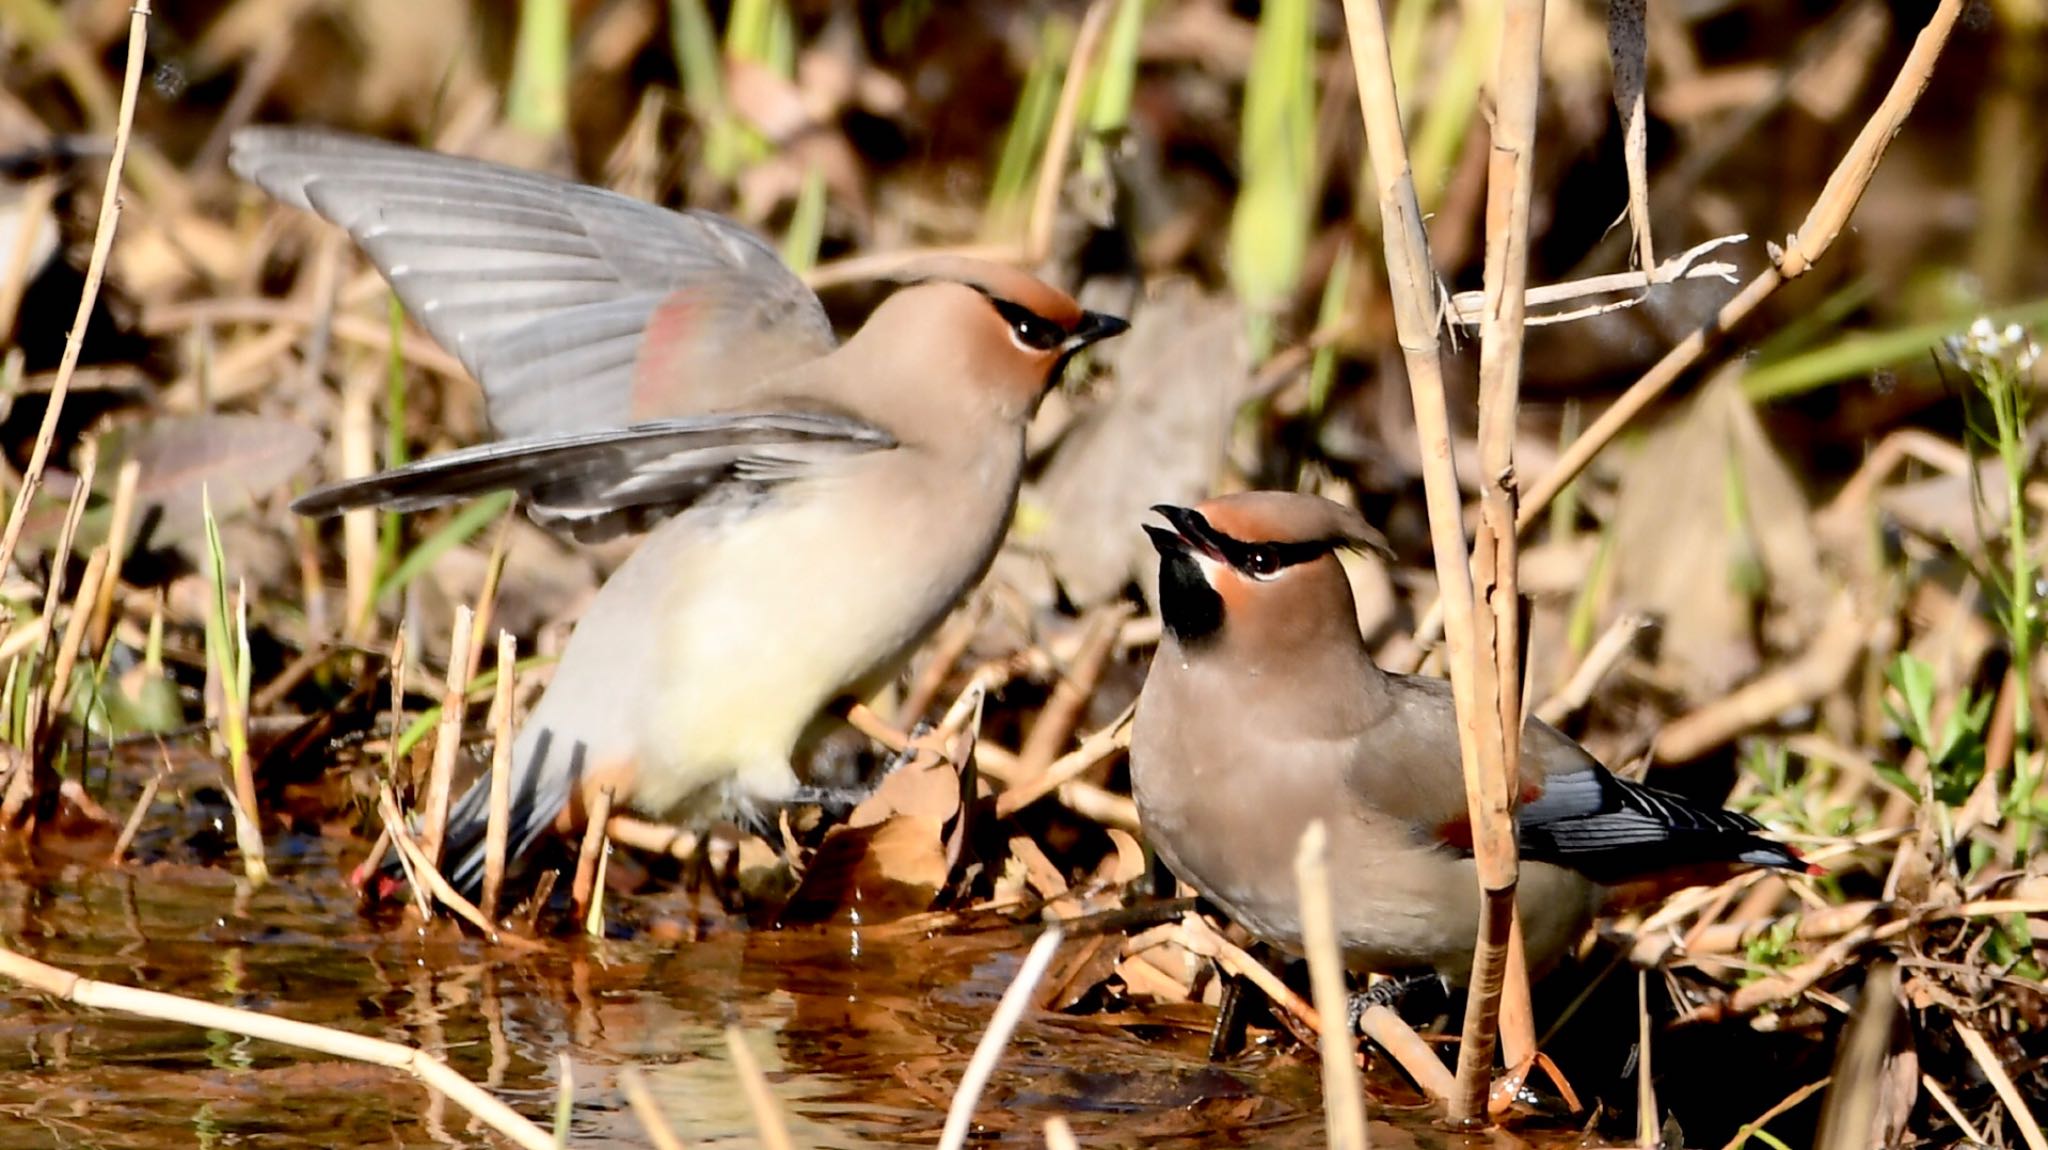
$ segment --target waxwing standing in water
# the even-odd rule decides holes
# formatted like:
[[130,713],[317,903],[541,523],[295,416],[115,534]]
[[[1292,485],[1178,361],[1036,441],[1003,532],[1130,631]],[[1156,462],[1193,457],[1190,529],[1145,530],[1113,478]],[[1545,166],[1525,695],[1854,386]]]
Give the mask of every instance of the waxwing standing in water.
[[[294,506],[317,516],[356,507],[423,508],[496,490],[518,491],[535,521],[587,540],[652,529],[585,611],[513,750],[511,849],[516,857],[557,821],[569,827],[605,788],[625,810],[685,825],[730,818],[760,828],[782,804],[814,797],[791,767],[828,706],[876,688],[984,575],[1004,535],[1020,484],[1026,424],[1075,351],[1128,326],[1015,269],[967,260],[928,260],[841,345],[820,302],[758,236],[709,213],[669,211],[603,190],[505,167],[318,131],[252,128],[234,136],[232,168],[280,199],[337,223],[365,250],[414,317],[480,382],[497,441],[311,492]],[[452,810],[443,870],[460,890],[480,882],[488,787],[480,780]]]

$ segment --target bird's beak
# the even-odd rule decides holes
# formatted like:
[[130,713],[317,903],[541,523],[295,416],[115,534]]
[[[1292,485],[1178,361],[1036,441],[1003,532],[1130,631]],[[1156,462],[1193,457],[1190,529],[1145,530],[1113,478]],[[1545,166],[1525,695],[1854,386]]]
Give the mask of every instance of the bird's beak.
[[1116,316],[1085,310],[1080,319],[1071,330],[1066,341],[1064,350],[1070,353],[1088,345],[1119,335],[1130,328],[1128,321]]
[[1150,509],[1167,520],[1172,529],[1146,524],[1144,528],[1156,549],[1163,557],[1176,553],[1197,554],[1220,563],[1227,562],[1216,540],[1216,533],[1203,516],[1191,509],[1161,503]]

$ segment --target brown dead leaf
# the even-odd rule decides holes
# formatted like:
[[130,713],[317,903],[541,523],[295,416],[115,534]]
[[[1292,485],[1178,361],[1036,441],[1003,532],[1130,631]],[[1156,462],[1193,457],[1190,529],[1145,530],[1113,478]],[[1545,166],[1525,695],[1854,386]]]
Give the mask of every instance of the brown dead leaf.
[[209,414],[158,418],[114,428],[101,436],[99,473],[108,477],[108,491],[123,462],[133,458],[140,466],[135,517],[138,545],[159,548],[200,538],[203,533],[203,505],[209,500],[216,519],[227,520],[278,490],[313,459],[322,442],[317,430],[294,421],[247,414]]
[[[1795,649],[1814,633],[1830,600],[1811,529],[1810,509],[1797,481],[1767,437],[1731,371],[1723,371],[1677,415],[1645,436],[1623,470],[1613,523],[1616,611],[1651,612],[1662,622],[1659,664],[1695,699],[1715,696],[1754,673],[1760,664],[1759,637],[1778,649]],[[1764,634],[1753,634],[1754,605],[1762,599]]]
[[1192,503],[1210,494],[1220,474],[1231,418],[1247,387],[1249,367],[1240,311],[1233,302],[1177,281],[1168,283],[1135,311],[1132,331],[1115,343],[1116,393],[1084,417],[1058,449],[1036,494],[1045,525],[1041,538],[1055,574],[1076,604],[1086,607],[1115,599],[1132,580],[1150,578],[1149,550],[1138,527],[1147,508],[1160,502]]

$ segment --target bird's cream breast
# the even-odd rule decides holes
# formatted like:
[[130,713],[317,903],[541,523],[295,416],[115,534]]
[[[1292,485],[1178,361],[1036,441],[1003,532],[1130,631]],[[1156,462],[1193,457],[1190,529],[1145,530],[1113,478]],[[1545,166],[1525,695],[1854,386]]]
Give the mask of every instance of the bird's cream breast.
[[658,702],[641,718],[643,747],[663,766],[644,786],[649,810],[670,808],[730,771],[741,798],[774,801],[796,785],[787,757],[814,716],[835,698],[903,658],[984,568],[998,538],[956,540],[954,547],[915,546],[920,533],[959,529],[951,514],[940,523],[930,511],[945,502],[918,500],[915,492],[897,491],[890,469],[879,467],[779,490],[767,502],[740,514],[704,514],[687,551],[678,548],[655,615],[647,622],[660,636]]

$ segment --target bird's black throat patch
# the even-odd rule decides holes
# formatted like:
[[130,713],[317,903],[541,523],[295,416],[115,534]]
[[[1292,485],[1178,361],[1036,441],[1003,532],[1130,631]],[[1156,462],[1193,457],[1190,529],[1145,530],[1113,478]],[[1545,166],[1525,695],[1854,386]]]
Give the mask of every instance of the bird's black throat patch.
[[1183,549],[1165,550],[1161,555],[1159,605],[1163,625],[1183,646],[1201,643],[1214,635],[1223,623],[1224,605],[1221,597],[1204,576],[1194,555]]

